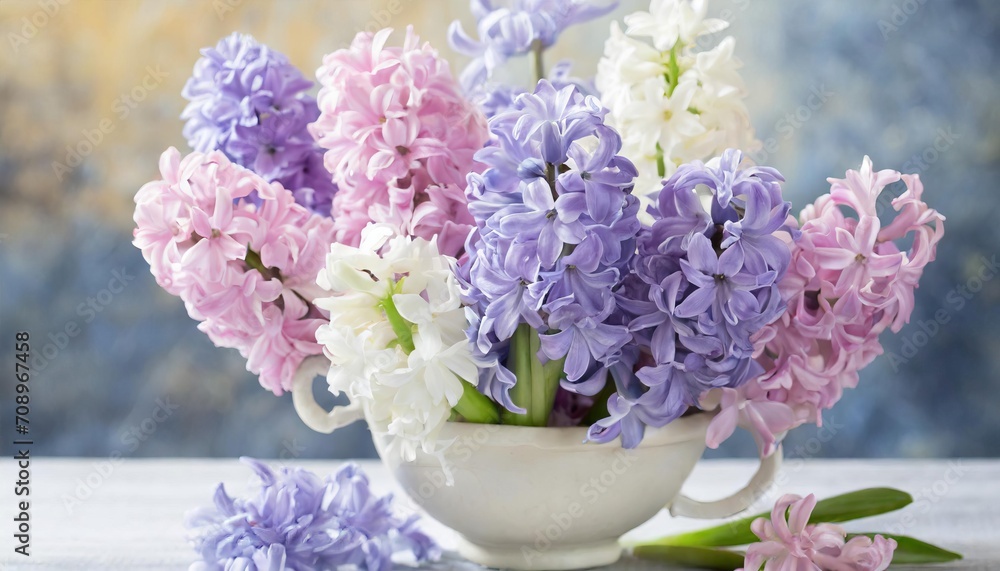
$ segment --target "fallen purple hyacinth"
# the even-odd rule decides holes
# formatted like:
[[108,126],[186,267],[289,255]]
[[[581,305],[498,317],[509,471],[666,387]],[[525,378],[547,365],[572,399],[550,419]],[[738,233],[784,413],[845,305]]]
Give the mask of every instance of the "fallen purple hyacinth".
[[417,516],[402,517],[392,512],[392,495],[378,497],[371,492],[367,476],[354,464],[348,464],[324,480],[304,469],[281,468],[277,473],[261,462],[250,458],[241,458],[261,479],[261,489],[254,498],[231,498],[221,484],[216,488],[214,506],[201,508],[189,515],[188,526],[194,531],[193,544],[201,559],[190,567],[190,571],[218,571],[236,569],[247,571],[320,571],[346,565],[369,571],[390,571],[393,553],[408,551],[419,561],[437,560],[441,551],[430,538],[416,528]]

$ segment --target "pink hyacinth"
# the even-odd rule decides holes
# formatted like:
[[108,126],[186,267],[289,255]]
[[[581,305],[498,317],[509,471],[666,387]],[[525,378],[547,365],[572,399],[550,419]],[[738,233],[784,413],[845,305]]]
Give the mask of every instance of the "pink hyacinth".
[[[217,346],[235,348],[248,360],[247,369],[259,375],[261,384],[277,394],[290,389],[293,372],[306,356],[323,353],[315,338],[315,331],[325,318],[310,302],[319,292],[314,278],[324,264],[327,247],[333,242],[333,224],[328,218],[313,215],[295,201],[291,192],[230,161],[222,152],[194,153],[182,158],[177,150],[171,147],[160,157],[161,180],[145,184],[136,195],[134,244],[141,250],[158,284],[183,300],[189,314]],[[255,190],[261,205],[245,199]]]
[[[801,237],[791,245],[791,265],[779,286],[789,308],[778,320],[761,330],[756,338],[757,359],[767,372],[733,391],[706,397],[706,402],[721,401],[722,412],[712,422],[707,439],[709,446],[716,447],[739,425],[752,431],[764,456],[773,452],[779,434],[806,422],[822,423],[821,411],[830,408],[840,399],[844,389],[857,386],[859,372],[883,352],[878,336],[887,329],[897,332],[908,322],[914,306],[914,293],[925,266],[934,259],[937,244],[944,235],[944,217],[921,200],[923,188],[918,175],[904,175],[892,170],[873,171],[871,160],[866,155],[860,171],[848,171],[845,179],[829,179],[832,191],[804,209],[799,218]],[[889,224],[882,225],[877,213],[878,199],[886,185],[902,180],[907,190],[891,202],[896,214]],[[901,250],[897,242],[913,241],[908,249]],[[853,210],[855,217],[844,216],[844,210]]]
[[875,535],[874,540],[865,536],[857,536],[845,542],[846,534],[841,526],[825,523],[809,524],[809,519],[816,504],[816,497],[811,494],[804,498],[789,494],[781,497],[773,508],[770,520],[760,517],[751,524],[751,530],[761,541],[747,548],[743,571],[758,571],[763,567],[763,571],[883,571],[888,567],[897,544],[894,540]]
[[321,147],[328,149],[323,160],[340,188],[332,206],[337,241],[357,247],[362,229],[371,222],[388,223],[401,234],[431,239],[436,234],[442,254],[459,255],[474,223],[464,194],[467,173],[478,169],[472,157],[489,139],[485,118],[463,95],[446,62],[427,44],[420,45],[418,37],[408,28],[402,47],[385,47],[392,29],[384,29],[375,34],[359,33],[350,47],[327,55],[316,74],[322,86],[317,99],[322,114],[309,128]]

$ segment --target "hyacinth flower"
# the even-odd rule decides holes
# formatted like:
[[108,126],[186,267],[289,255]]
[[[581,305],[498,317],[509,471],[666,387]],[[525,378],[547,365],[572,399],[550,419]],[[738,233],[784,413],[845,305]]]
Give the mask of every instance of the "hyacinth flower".
[[438,434],[454,412],[468,422],[495,423],[499,418],[495,404],[476,389],[480,366],[466,333],[469,323],[456,274],[454,258],[440,254],[435,240],[395,236],[389,225],[369,225],[363,232],[359,247],[337,244],[330,246],[325,265],[316,281],[326,293],[315,304],[330,313],[330,321],[317,329],[315,337],[332,363],[327,379],[332,393],[343,393],[362,406],[371,431],[392,437],[391,447],[398,450],[406,460],[414,460],[417,450],[436,456],[448,445],[439,441]]
[[790,493],[781,497],[774,506],[770,519],[760,518],[751,523],[751,530],[761,540],[747,548],[744,566],[740,571],[780,571],[791,570],[828,571],[884,571],[888,568],[897,545],[897,541],[876,534],[873,538],[861,535],[846,539],[846,533],[841,526],[828,523],[809,524],[810,517],[816,505],[816,497],[811,494],[804,498]]
[[190,571],[219,571],[237,569],[248,571],[320,571],[345,567],[370,571],[390,571],[393,567],[393,554],[408,552],[419,562],[437,560],[440,556],[440,548],[417,528],[418,516],[401,517],[393,508],[391,495],[380,497],[372,492],[368,478],[356,464],[348,464],[324,479],[304,469],[283,467],[276,472],[258,460],[242,458],[261,481],[257,495],[248,498],[230,497],[222,484],[217,487],[212,506],[198,509],[189,514],[187,522],[199,560],[190,566]]
[[331,175],[323,165],[323,150],[317,146],[306,127],[320,115],[315,99],[304,93],[314,85],[281,54],[258,42],[249,35],[234,33],[212,47],[204,50],[182,92],[189,102],[180,117],[186,120],[183,132],[193,150],[205,153],[218,149],[232,161],[253,171],[268,181],[275,182],[292,191],[298,202],[319,215],[330,216],[333,197],[337,190]]
[[464,194],[466,174],[479,168],[472,158],[489,138],[484,116],[463,94],[446,61],[408,28],[402,46],[386,46],[392,30],[358,34],[349,48],[326,55],[317,73],[321,88],[318,97],[320,116],[309,128],[319,145],[325,149],[324,162],[340,189],[333,202],[337,242],[354,246],[360,243],[362,229],[371,222],[391,225],[398,234],[437,240],[441,252],[458,257],[473,225]]
[[333,225],[328,218],[316,216],[295,201],[292,192],[230,161],[221,151],[191,154],[183,158],[173,147],[160,156],[161,180],[145,184],[136,195],[134,245],[141,250],[158,284],[169,293],[182,299],[190,317],[200,322],[198,327],[218,346],[238,349],[247,360],[247,370],[259,375],[261,385],[279,395],[290,389],[294,372],[305,357],[322,353],[314,333],[327,316],[311,302],[321,292],[314,282],[316,274],[322,266],[327,246],[333,239]]
[[476,20],[477,40],[467,34],[459,21],[453,21],[449,29],[449,41],[453,49],[473,58],[461,75],[462,85],[472,94],[481,89],[492,76],[495,70],[512,57],[531,54],[537,81],[545,77],[542,52],[554,45],[564,30],[572,25],[582,23],[605,15],[616,7],[617,2],[596,2],[592,0],[514,0],[498,6],[491,0],[470,0],[470,8]]
[[591,426],[589,438],[602,443],[620,436],[625,447],[635,447],[642,438],[646,426],[662,427],[697,405],[703,393],[717,387],[738,387],[764,371],[754,359],[754,336],[786,310],[777,285],[791,262],[787,241],[792,230],[785,225],[790,205],[781,198],[781,174],[768,167],[741,167],[742,152],[728,149],[722,156],[706,164],[697,161],[680,167],[664,184],[652,215],[653,225],[638,232],[637,253],[617,297],[638,350],[625,353],[621,366],[613,371],[618,390],[607,401],[609,415]]
[[[738,425],[751,430],[764,456],[771,453],[783,432],[807,422],[822,425],[821,411],[834,406],[845,389],[857,386],[859,371],[884,352],[878,338],[886,330],[897,332],[908,322],[914,306],[914,293],[925,266],[935,258],[937,245],[944,234],[944,217],[922,200],[923,187],[919,177],[890,170],[875,171],[867,155],[858,171],[848,170],[845,179],[830,179],[831,191],[801,211],[798,222],[802,237],[791,245],[790,269],[778,285],[789,310],[758,334],[756,359],[765,372],[741,387],[708,396],[709,401],[721,403],[721,410],[709,427],[708,444],[713,448],[727,438]],[[879,197],[887,185],[902,181],[907,190],[891,201],[894,218],[883,224],[878,213]]]
[[648,9],[625,16],[626,30],[613,21],[595,80],[604,104],[610,111],[607,122],[623,134],[623,154],[633,161],[639,172],[635,193],[646,207],[654,203],[663,179],[672,175],[679,166],[697,160],[706,161],[731,147],[752,153],[758,147],[744,102],[745,88],[738,71],[741,64],[733,57],[735,40],[727,36],[711,49],[705,49],[705,38],[726,28],[729,24],[723,20],[706,18],[707,0],[652,0]]
[[534,81],[546,78],[557,88],[574,85],[586,94],[593,95],[597,93],[592,80],[573,77],[570,73],[571,60],[562,60],[547,71],[544,61],[544,52],[555,44],[563,31],[572,25],[583,23],[607,14],[617,6],[617,1],[604,2],[591,0],[515,0],[498,5],[491,0],[470,0],[471,10],[476,20],[477,40],[467,34],[458,20],[451,23],[448,36],[452,49],[473,59],[461,74],[461,82],[464,90],[489,118],[508,109],[518,95],[531,91],[521,86],[496,82],[493,78],[495,72],[511,58],[530,54]]
[[603,124],[604,110],[595,97],[582,95],[573,85],[558,90],[542,79],[533,93],[519,96],[509,110],[493,117],[489,123],[493,141],[475,156],[487,169],[469,176],[469,208],[475,218],[478,232],[468,242],[469,259],[463,267],[478,316],[469,332],[479,352],[494,365],[483,370],[479,389],[504,405],[506,423],[546,426],[559,384],[571,392],[594,395],[605,386],[609,368],[615,364],[630,336],[626,326],[616,321],[617,303],[611,289],[617,286],[635,250],[637,201],[629,194],[635,172],[630,162],[617,154],[621,144],[617,132]]

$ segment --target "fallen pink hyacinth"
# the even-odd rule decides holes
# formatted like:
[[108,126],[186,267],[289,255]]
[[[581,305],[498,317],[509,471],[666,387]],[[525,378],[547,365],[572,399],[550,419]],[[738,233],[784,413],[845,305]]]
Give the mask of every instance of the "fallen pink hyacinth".
[[320,146],[326,149],[324,162],[340,189],[332,205],[337,242],[357,247],[362,229],[371,222],[390,224],[399,234],[430,239],[437,235],[441,254],[459,255],[474,223],[465,198],[466,175],[478,170],[472,156],[488,141],[485,116],[465,98],[445,59],[408,29],[402,47],[385,46],[392,29],[384,29],[375,34],[359,33],[350,47],[327,55],[316,74],[322,87],[317,98],[321,116],[309,127]]
[[[313,214],[295,202],[291,191],[231,162],[222,152],[192,153],[182,159],[177,149],[169,148],[160,158],[161,180],[145,184],[136,195],[134,243],[142,252],[158,284],[184,301],[189,314],[217,346],[238,349],[247,360],[247,370],[260,375],[260,384],[278,394],[290,389],[293,374],[305,357],[323,352],[315,340],[315,330],[326,318],[311,302],[321,291],[314,283],[329,244],[333,241],[333,221]],[[260,206],[244,199],[256,191]]]
[[860,571],[884,571],[889,565],[897,545],[895,540],[878,535],[871,538],[864,536],[856,536],[846,541],[846,533],[841,526],[827,523],[808,524],[809,519],[816,504],[816,497],[811,494],[804,498],[790,493],[781,497],[773,508],[770,520],[760,517],[751,524],[751,530],[762,541],[748,546],[743,571]]
[[[822,423],[821,411],[831,407],[841,398],[843,390],[858,385],[858,372],[883,352],[878,336],[888,329],[897,332],[908,322],[914,306],[914,293],[925,266],[935,258],[936,247],[944,234],[944,217],[921,200],[923,187],[917,175],[907,175],[891,170],[874,171],[870,159],[866,156],[859,171],[849,170],[845,179],[830,179],[831,191],[802,210],[798,221],[802,236],[791,244],[792,262],[779,288],[789,308],[778,320],[761,330],[756,339],[757,359],[766,372],[737,389],[710,398],[721,400],[722,411],[713,421],[706,441],[713,448],[730,436],[737,425],[747,427],[754,435],[764,456],[774,451],[779,434],[806,422]],[[907,190],[891,202],[896,217],[883,226],[878,215],[879,196],[887,185],[902,180]],[[857,218],[844,216],[844,210],[852,210]],[[908,249],[901,249],[897,243],[911,243]]]

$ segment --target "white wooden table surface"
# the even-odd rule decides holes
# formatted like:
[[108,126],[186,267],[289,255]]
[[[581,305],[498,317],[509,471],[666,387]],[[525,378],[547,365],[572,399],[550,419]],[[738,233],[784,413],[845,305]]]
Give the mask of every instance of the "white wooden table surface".
[[[74,570],[183,570],[192,562],[194,553],[185,540],[184,514],[193,507],[210,504],[215,483],[224,481],[230,493],[245,494],[251,487],[250,470],[234,459],[131,459],[118,462],[109,474],[107,459],[58,459],[32,458],[31,520],[32,524],[31,557],[13,554],[13,524],[15,465],[9,458],[0,462],[0,568],[7,570],[33,569]],[[779,476],[780,486],[759,501],[757,512],[769,508],[779,493],[816,493],[820,498],[864,487],[893,486],[914,494],[916,502],[904,510],[846,526],[857,531],[893,531],[923,539],[965,554],[966,560],[934,568],[1000,570],[1000,461],[986,460],[847,460],[788,460]],[[744,483],[754,467],[750,460],[701,461],[684,490],[699,500],[716,498]],[[706,526],[707,522],[672,519],[664,512],[629,535],[636,538],[650,538],[666,533]],[[397,490],[379,463],[365,460],[362,465],[379,493]],[[609,569],[636,570],[669,569],[663,565],[626,558]],[[447,549],[452,543],[452,532],[428,519],[424,527]],[[340,462],[296,462],[323,475],[336,469]],[[461,562],[453,556],[434,567],[441,569],[477,569]]]

